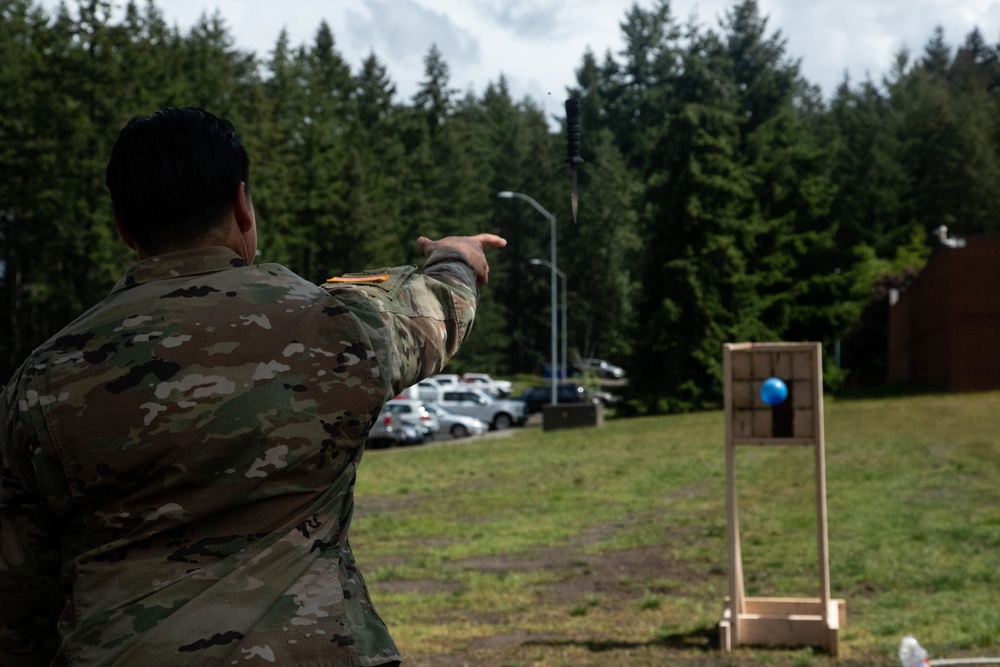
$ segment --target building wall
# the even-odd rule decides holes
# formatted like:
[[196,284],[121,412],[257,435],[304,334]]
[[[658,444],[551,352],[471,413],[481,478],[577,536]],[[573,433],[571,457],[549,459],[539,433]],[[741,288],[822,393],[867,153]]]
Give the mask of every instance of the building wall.
[[960,392],[1000,389],[1000,238],[972,238],[961,248],[940,247],[914,282],[890,309],[889,330],[888,371],[890,380],[915,383]]

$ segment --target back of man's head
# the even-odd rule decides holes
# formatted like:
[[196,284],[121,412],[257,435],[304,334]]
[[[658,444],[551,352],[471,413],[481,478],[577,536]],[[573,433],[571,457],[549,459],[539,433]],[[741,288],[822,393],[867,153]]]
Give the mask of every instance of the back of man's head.
[[148,116],[137,116],[131,119],[120,132],[111,154],[106,172],[106,182],[119,222],[138,244],[151,253],[187,246],[204,238],[223,225],[237,195],[239,183],[244,182],[249,193],[249,158],[232,124],[201,109],[187,108],[167,108]]

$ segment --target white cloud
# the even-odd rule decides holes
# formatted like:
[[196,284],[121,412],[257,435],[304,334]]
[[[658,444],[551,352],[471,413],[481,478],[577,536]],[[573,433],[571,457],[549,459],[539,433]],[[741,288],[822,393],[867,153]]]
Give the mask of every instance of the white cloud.
[[877,83],[891,71],[897,53],[905,48],[918,57],[938,24],[944,28],[946,41],[955,49],[961,44],[974,27],[978,26],[989,42],[995,42],[1000,24],[1000,2],[985,0],[963,0],[962,4],[947,0],[842,0],[825,2],[785,0],[761,0],[761,11],[771,19],[770,28],[780,28],[786,39],[789,54],[802,60],[802,74],[811,82],[820,85],[825,95],[831,95],[847,70],[853,85],[869,77]]
[[478,38],[468,30],[452,21],[448,15],[424,7],[412,0],[364,0],[365,12],[345,9],[346,40],[357,49],[363,49],[366,53],[373,51],[384,61],[408,64],[421,63],[432,44],[436,44],[447,61],[479,63],[480,58]]
[[560,17],[566,6],[566,1],[534,0],[497,0],[482,3],[481,10],[490,20],[513,36],[517,36],[529,39],[545,40],[557,33],[560,25]]
[[[575,73],[588,46],[601,61],[607,49],[616,54],[621,48],[621,22],[634,2],[648,10],[655,0],[344,0],[332,4],[307,0],[156,0],[168,21],[187,30],[202,13],[219,9],[238,46],[268,56],[283,26],[293,46],[311,42],[322,19],[329,22],[338,49],[355,71],[372,51],[386,66],[402,100],[410,99],[423,75],[423,58],[436,42],[451,72],[453,87],[480,93],[504,74],[515,99],[531,96],[550,114],[562,115],[566,88],[575,84]],[[829,96],[848,70],[853,84],[869,76],[879,82],[892,66],[895,54],[904,46],[918,56],[937,25],[944,27],[946,40],[954,49],[976,25],[990,44],[1000,41],[1000,0],[758,0],[771,32],[779,29],[787,42],[787,58],[801,60],[802,74]],[[675,19],[683,25],[694,12],[699,25],[715,29],[732,0],[673,0],[670,5]],[[58,5],[58,0],[43,0],[50,11]]]

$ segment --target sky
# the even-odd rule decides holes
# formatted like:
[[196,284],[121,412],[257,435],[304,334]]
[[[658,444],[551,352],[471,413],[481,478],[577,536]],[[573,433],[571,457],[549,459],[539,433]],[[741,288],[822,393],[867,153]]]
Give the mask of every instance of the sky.
[[[265,57],[272,51],[280,31],[285,28],[293,46],[310,43],[323,19],[332,29],[337,49],[356,73],[365,57],[374,52],[395,84],[400,101],[410,100],[424,74],[424,57],[435,43],[449,66],[452,88],[479,94],[503,75],[515,100],[531,97],[551,116],[563,117],[566,89],[575,84],[575,72],[588,48],[602,61],[608,49],[617,56],[622,44],[620,25],[630,7],[652,8],[654,0],[326,0],[155,0],[168,22],[187,31],[202,13],[219,11],[239,47]],[[802,75],[828,99],[847,73],[854,85],[870,77],[877,82],[889,72],[897,52],[904,47],[918,55],[939,25],[951,47],[958,47],[973,28],[978,27],[988,43],[1000,43],[1000,1],[982,0],[757,0],[762,14],[767,18],[769,35],[779,30],[786,41],[786,56],[800,60]],[[669,6],[676,20],[683,25],[692,17],[701,28],[716,28],[733,0],[673,0]],[[41,3],[51,9],[58,4],[56,0]]]

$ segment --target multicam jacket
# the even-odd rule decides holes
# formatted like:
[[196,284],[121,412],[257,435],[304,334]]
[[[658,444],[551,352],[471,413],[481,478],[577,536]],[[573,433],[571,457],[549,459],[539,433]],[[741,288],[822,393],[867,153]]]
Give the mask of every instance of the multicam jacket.
[[0,665],[281,665],[376,665],[400,659],[397,649],[373,607],[347,539],[353,506],[353,488],[366,437],[384,402],[401,389],[441,369],[471,328],[477,295],[474,272],[455,251],[434,251],[420,274],[411,267],[389,269],[316,287],[278,264],[250,266],[225,247],[166,254],[138,262],[101,302],[32,354],[5,389],[0,406]]

